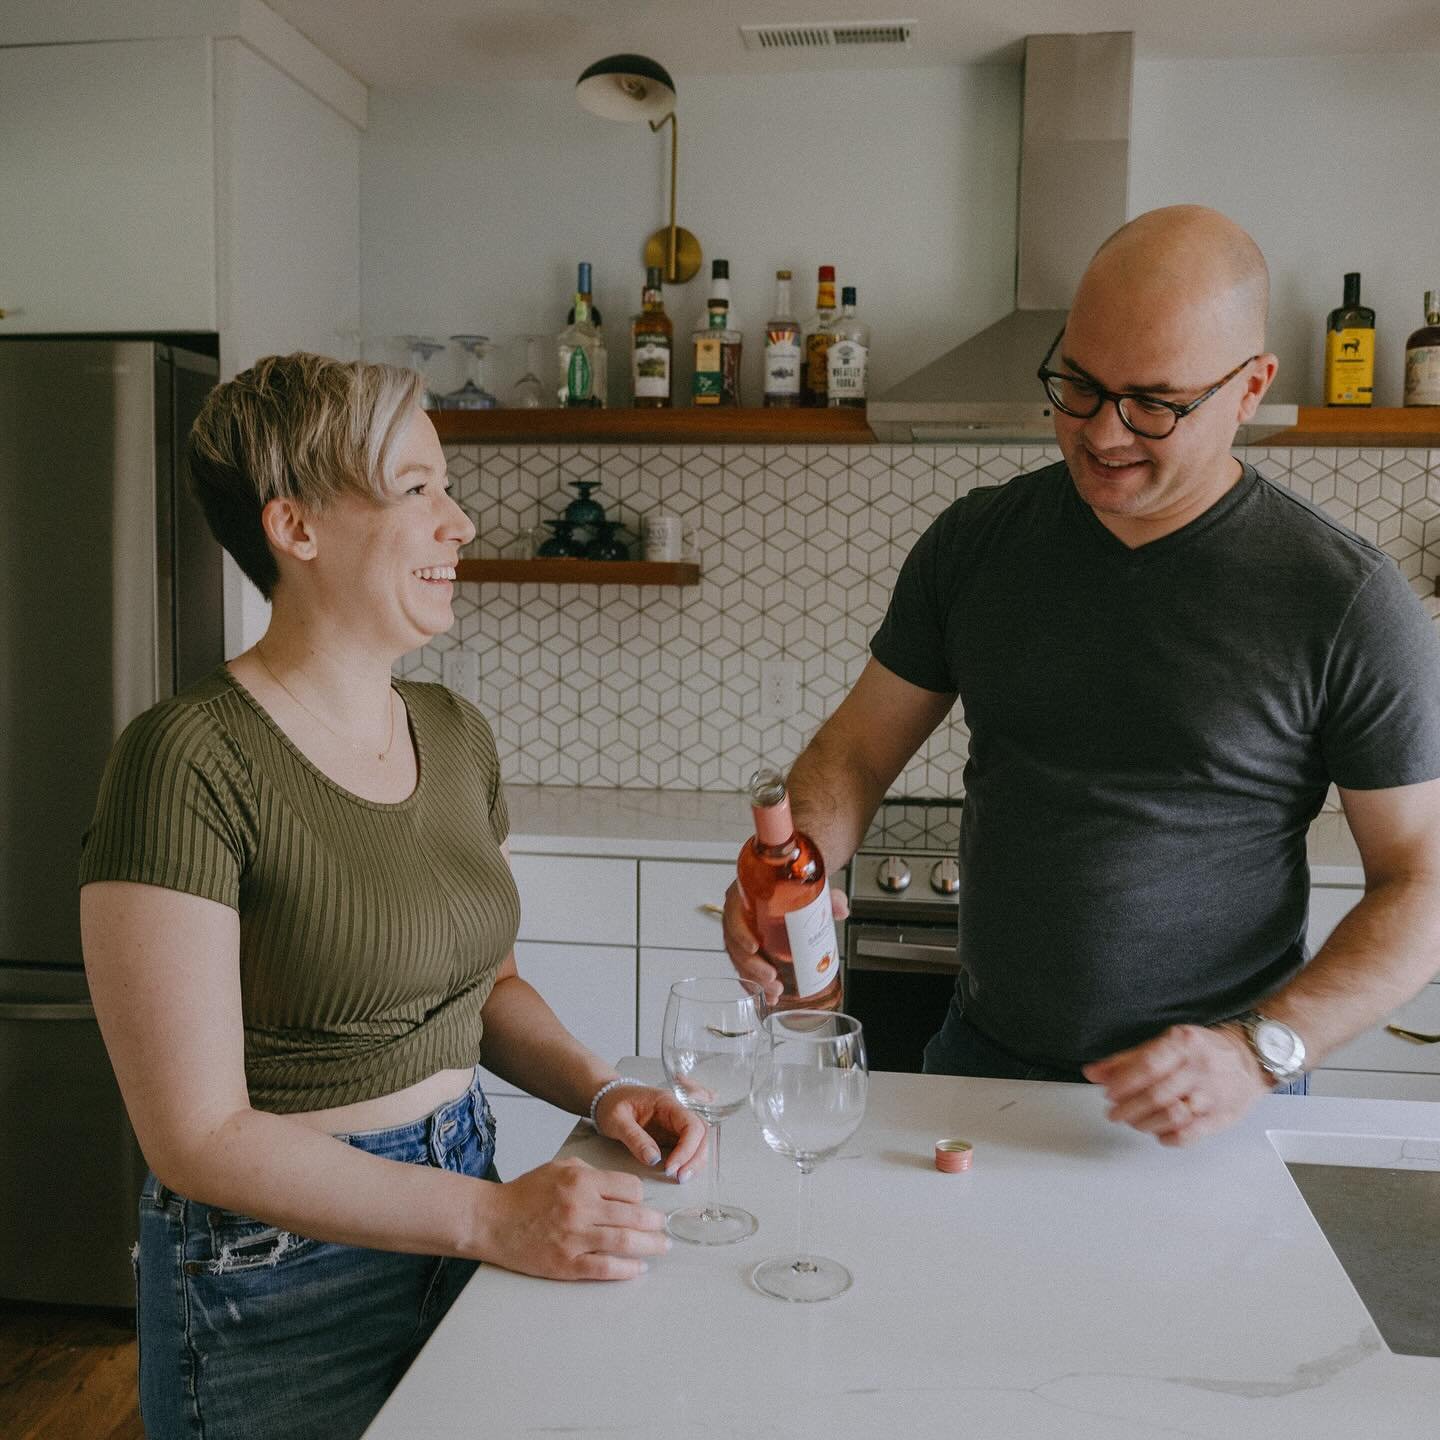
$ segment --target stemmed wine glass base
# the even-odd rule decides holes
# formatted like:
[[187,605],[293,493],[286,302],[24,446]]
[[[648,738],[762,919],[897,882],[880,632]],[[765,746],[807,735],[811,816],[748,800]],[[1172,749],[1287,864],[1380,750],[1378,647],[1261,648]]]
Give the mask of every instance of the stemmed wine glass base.
[[673,1238],[701,1245],[717,1245],[734,1243],[747,1238],[756,1231],[758,1224],[755,1216],[739,1207],[721,1205],[717,1206],[690,1206],[671,1212],[667,1218],[666,1229]]
[[851,1273],[837,1262],[823,1257],[810,1256],[798,1258],[777,1258],[765,1261],[756,1266],[751,1275],[752,1283],[765,1294],[791,1302],[813,1302],[833,1298],[849,1289],[852,1283]]

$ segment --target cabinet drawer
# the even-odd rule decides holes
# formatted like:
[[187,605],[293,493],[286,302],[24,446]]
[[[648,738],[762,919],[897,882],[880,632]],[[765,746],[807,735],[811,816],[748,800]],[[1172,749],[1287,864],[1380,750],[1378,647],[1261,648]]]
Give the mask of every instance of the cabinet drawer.
[[636,932],[636,868],[633,860],[516,854],[510,860],[522,903],[518,939],[525,940],[634,945]]
[[697,976],[733,976],[735,972],[725,951],[654,949],[641,949],[639,958],[637,1055],[657,1058],[661,1052],[661,1030],[670,987],[679,980]]
[[1348,886],[1315,886],[1311,888],[1307,934],[1307,945],[1311,955],[1317,952],[1344,916],[1364,896],[1363,888]]
[[[1382,1024],[1326,1057],[1323,1070],[1376,1071],[1440,1075],[1440,1043],[1419,1044],[1387,1032]],[[1440,1034],[1440,984],[1433,983],[1426,986],[1419,996],[1390,1017],[1394,1024],[1426,1034]]]
[[[515,946],[518,972],[537,990],[569,1031],[607,1063],[635,1053],[636,972],[634,948],[520,942]],[[483,1082],[487,1091],[511,1095],[520,1093],[515,1086],[487,1073]]]
[[640,866],[640,945],[715,951],[723,948],[721,917],[702,908],[707,905],[721,907],[727,889],[735,877],[735,864],[726,862],[641,861]]

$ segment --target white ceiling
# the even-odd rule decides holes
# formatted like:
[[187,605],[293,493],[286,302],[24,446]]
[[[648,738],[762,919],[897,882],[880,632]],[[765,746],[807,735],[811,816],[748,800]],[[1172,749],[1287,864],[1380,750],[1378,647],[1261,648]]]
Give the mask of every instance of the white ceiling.
[[[1050,0],[788,0],[267,0],[270,6],[356,77],[380,91],[509,78],[571,78],[594,60],[623,50],[652,55],[676,75],[995,62],[1018,63],[1022,37],[1029,33],[1132,30],[1141,58],[1295,56],[1440,51],[1440,6],[1433,0]],[[753,53],[742,48],[739,25],[900,20],[919,22],[909,48],[859,47],[852,51]]]

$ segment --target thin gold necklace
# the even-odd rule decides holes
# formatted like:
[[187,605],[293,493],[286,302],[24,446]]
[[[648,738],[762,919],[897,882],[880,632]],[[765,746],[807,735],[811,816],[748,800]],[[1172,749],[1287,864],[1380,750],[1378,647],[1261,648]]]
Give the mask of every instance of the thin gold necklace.
[[373,754],[378,762],[386,762],[394,741],[395,724],[394,693],[386,687],[390,696],[389,713],[389,731],[385,750],[376,752],[370,747],[359,744],[349,737],[338,731],[291,690],[267,662],[258,642],[253,649],[262,666],[279,687],[308,714],[333,735],[340,739],[358,753],[368,756]]

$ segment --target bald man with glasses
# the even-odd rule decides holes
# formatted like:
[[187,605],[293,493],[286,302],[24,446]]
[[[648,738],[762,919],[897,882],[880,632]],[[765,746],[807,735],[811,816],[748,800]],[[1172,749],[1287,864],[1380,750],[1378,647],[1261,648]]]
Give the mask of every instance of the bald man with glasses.
[[[790,771],[796,821],[817,839],[833,872],[851,857],[887,788],[959,699],[971,736],[960,844],[960,977],[946,1018],[924,1053],[928,1072],[1094,1082],[1106,1088],[1111,1118],[1179,1146],[1231,1125],[1267,1090],[1303,1091],[1305,1071],[1412,997],[1440,969],[1440,643],[1422,606],[1388,556],[1232,455],[1236,429],[1253,415],[1278,369],[1265,344],[1269,276],[1258,246],[1231,220],[1199,206],[1175,206],[1138,216],[1101,246],[1082,279],[1065,327],[1039,366],[1064,462],[963,496],[933,523],[906,560],[865,670]],[[1314,957],[1306,955],[1306,830],[1334,783],[1365,866],[1364,897]],[[737,971],[778,989],[732,890],[726,901],[726,942]]]

